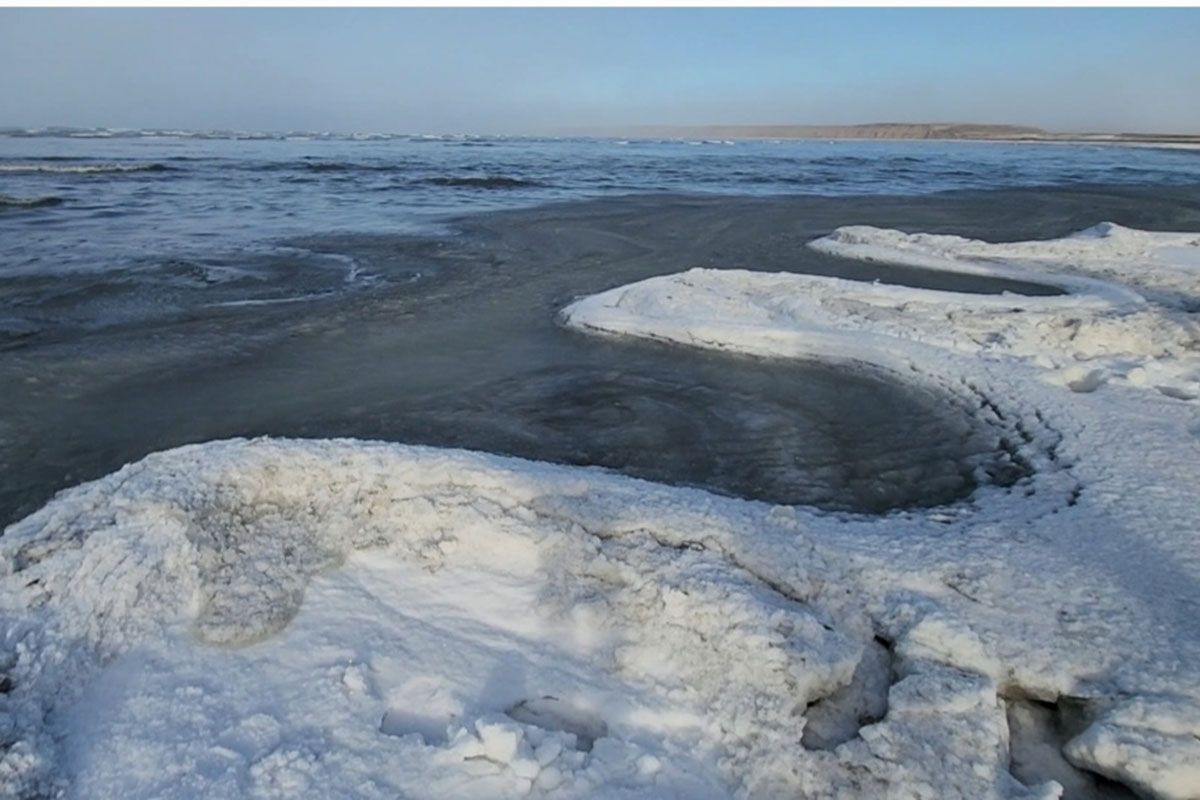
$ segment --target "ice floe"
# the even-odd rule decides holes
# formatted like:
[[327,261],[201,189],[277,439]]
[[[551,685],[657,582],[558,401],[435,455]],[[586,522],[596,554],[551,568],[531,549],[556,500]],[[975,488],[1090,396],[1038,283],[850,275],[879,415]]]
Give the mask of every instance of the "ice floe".
[[[955,294],[805,276],[700,270],[654,279],[578,301],[563,313],[568,324],[606,335],[633,335],[774,357],[817,357],[882,364],[901,380],[934,382],[976,404],[1034,469],[1013,487],[986,486],[958,505],[873,516],[823,513],[654,484],[594,469],[557,466],[470,452],[353,441],[231,440],[168,450],[65,493],[0,536],[0,795],[85,797],[579,797],[1048,798],[1107,779],[1152,798],[1200,797],[1200,576],[1194,469],[1200,450],[1191,319],[1176,300],[1189,286],[1140,274],[1136,283],[1076,253],[1065,278],[1028,259],[993,267],[1041,274],[1068,293],[1047,298]],[[1069,708],[1072,725],[1061,743],[1050,734]],[[859,233],[873,245],[894,235]]]

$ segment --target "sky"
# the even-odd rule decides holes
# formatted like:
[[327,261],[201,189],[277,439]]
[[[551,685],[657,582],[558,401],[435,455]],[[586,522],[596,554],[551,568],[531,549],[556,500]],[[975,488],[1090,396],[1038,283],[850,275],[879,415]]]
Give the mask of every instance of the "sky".
[[852,124],[870,122],[968,122],[1027,124],[1058,131],[1139,131],[1200,133],[1200,9],[169,9],[22,9],[0,8],[0,126],[93,126],[286,131],[473,133],[553,133],[597,131],[640,125],[765,124]]

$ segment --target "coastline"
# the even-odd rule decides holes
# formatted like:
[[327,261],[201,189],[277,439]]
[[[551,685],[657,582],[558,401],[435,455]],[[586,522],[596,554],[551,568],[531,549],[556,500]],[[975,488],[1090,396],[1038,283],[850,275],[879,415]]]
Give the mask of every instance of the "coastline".
[[756,141],[890,141],[1038,143],[1047,144],[1109,144],[1135,146],[1175,146],[1188,149],[1200,148],[1200,134],[1057,132],[1016,125],[952,124],[909,124],[874,123],[862,125],[830,126],[786,125],[639,126],[623,130],[625,135]]

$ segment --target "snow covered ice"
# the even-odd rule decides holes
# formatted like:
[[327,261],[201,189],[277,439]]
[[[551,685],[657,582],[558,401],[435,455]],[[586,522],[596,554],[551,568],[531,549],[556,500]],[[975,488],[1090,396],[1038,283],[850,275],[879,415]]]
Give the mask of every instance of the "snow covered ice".
[[1200,548],[1196,548],[1196,465],[1200,456],[1200,360],[1193,309],[1199,290],[1196,235],[1146,233],[1105,225],[1062,240],[1001,245],[854,227],[813,244],[836,254],[1055,284],[1062,296],[969,295],[791,274],[695,269],[586,297],[563,310],[565,323],[595,334],[645,337],[760,356],[865,362],[967,397],[1006,434],[1032,475],[1011,487],[986,486],[957,505],[874,516],[825,513],[658,485],[594,469],[556,466],[477,453],[355,441],[230,440],[160,452],[100,480],[67,491],[0,537],[0,658],[6,692],[0,696],[0,791],[16,797],[581,797],[1046,798],[1101,790],[1175,799],[1200,797]]

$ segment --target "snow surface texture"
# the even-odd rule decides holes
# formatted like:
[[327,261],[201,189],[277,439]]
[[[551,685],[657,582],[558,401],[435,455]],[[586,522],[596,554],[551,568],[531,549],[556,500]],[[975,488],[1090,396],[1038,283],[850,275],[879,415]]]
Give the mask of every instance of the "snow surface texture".
[[[155,455],[64,495],[7,531],[3,539],[6,669],[4,787],[21,797],[64,791],[72,797],[506,797],[542,791],[565,797],[889,796],[1052,797],[1048,788],[1029,794],[1008,773],[1004,712],[997,690],[999,665],[935,597],[956,601],[958,594],[891,587],[892,599],[874,598],[856,573],[870,566],[843,553],[832,563],[813,534],[832,523],[819,515],[664,487],[604,473],[459,452],[347,441],[240,440],[187,447]],[[834,752],[804,749],[804,709],[851,686],[860,663],[879,664],[876,629],[896,644],[895,665],[884,665],[886,697],[887,717]],[[963,646],[990,668],[980,673],[948,663],[941,649]],[[823,714],[824,736],[837,736],[835,714]],[[889,609],[875,623],[866,603]]]
[[[1057,704],[1054,715],[1083,700],[1087,725],[1058,752],[1030,755],[1038,741],[1015,742],[1014,758],[1035,766],[1061,760],[1117,781],[1147,797],[1200,798],[1200,557],[1195,466],[1200,456],[1200,337],[1194,312],[1200,303],[1200,235],[1152,233],[1103,224],[1060,240],[1000,244],[863,227],[844,228],[810,245],[834,255],[1058,285],[1065,294],[1051,297],[951,293],[804,275],[702,270],[655,278],[579,300],[563,311],[565,324],[597,334],[636,336],[769,357],[824,358],[879,365],[911,379],[978,394],[981,405],[1014,426],[1039,473],[1007,496],[985,491],[935,539],[890,519],[876,523],[891,548],[904,536],[912,552],[899,555],[887,585],[903,584],[907,564],[940,562],[949,571],[944,582],[975,604],[955,617],[954,628],[934,637],[944,661],[966,672],[992,676],[1015,703],[1030,698]],[[830,524],[822,543],[845,542],[864,530]],[[1053,764],[1039,774],[1062,781],[1060,768]],[[1069,783],[1091,782],[1084,774]]]
[[[168,450],[65,493],[0,536],[0,796],[107,798],[682,797],[1047,798],[1109,778],[1151,797],[1195,798],[1200,787],[1200,549],[1196,548],[1193,464],[1200,453],[1200,405],[1126,378],[1073,393],[1058,379],[1061,338],[1039,338],[1008,317],[1037,321],[1145,318],[1186,329],[1185,314],[1108,284],[1051,299],[986,298],[793,276],[693,271],[588,298],[565,312],[569,323],[609,334],[632,334],[768,355],[837,354],[890,367],[973,399],[1013,453],[1034,466],[1032,477],[1009,489],[985,486],[964,504],[877,517],[829,514],[662,486],[592,469],[555,466],[468,452],[350,441],[233,440]],[[1136,339],[1122,351],[1182,385],[1187,351],[1145,353]],[[1013,325],[1010,351],[991,338],[969,347],[989,319]],[[1115,373],[1115,357],[1106,352],[1084,358]]]

